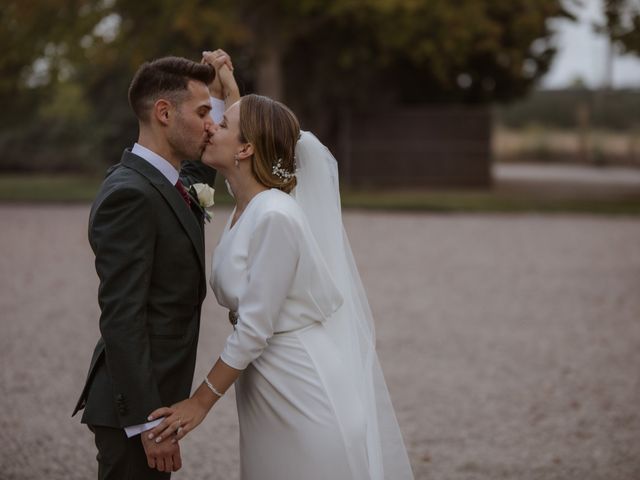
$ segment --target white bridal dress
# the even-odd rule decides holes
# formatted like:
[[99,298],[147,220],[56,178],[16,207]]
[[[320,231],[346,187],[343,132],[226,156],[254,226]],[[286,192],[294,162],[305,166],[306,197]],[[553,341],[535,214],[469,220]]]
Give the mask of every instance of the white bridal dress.
[[230,319],[236,323],[221,356],[225,363],[243,372],[235,384],[240,431],[241,479],[246,480],[302,480],[413,479],[406,452],[375,352],[374,330],[368,305],[342,225],[335,160],[328,151],[312,134],[303,132],[296,148],[298,186],[291,196],[273,188],[253,197],[235,224],[231,227],[231,216],[213,255],[211,284],[219,303],[230,310]]

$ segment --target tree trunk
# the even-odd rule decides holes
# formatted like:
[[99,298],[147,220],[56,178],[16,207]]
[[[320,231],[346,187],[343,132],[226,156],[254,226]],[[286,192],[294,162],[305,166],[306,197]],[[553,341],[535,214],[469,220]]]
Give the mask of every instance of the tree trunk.
[[275,41],[267,41],[261,46],[259,55],[257,61],[257,76],[256,80],[257,86],[257,93],[268,96],[276,100],[283,101],[282,59],[282,54],[280,46]]

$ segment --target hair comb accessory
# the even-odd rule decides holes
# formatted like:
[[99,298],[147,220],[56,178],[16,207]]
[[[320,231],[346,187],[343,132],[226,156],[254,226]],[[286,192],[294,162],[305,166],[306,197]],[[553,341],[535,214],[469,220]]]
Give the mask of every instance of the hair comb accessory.
[[282,158],[278,158],[277,163],[273,166],[272,170],[272,174],[276,175],[278,177],[283,180],[288,180],[295,175],[293,174],[295,173],[290,172],[283,168],[282,167]]

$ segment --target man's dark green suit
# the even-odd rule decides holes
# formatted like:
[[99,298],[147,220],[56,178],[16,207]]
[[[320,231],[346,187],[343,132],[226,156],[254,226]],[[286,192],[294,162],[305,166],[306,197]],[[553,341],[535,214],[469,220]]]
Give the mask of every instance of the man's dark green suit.
[[[203,219],[201,211],[195,203],[190,208],[177,190],[162,173],[145,160],[125,150],[120,164],[110,170],[98,193],[91,210],[89,222],[89,242],[95,254],[95,265],[100,281],[98,296],[101,311],[100,322],[101,337],[95,348],[86,382],[73,414],[84,408],[82,421],[93,429],[99,427],[118,429],[147,422],[148,415],[158,407],[170,405],[189,396],[195,367],[201,308],[206,292]],[[213,187],[216,171],[198,162],[184,162],[180,175],[183,184],[206,183]],[[150,478],[157,478],[157,472],[150,469]]]

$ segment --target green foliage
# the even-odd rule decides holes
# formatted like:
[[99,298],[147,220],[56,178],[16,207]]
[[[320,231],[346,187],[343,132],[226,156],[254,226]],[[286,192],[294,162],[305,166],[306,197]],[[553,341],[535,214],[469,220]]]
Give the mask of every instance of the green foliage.
[[604,0],[604,7],[605,21],[601,24],[595,25],[596,30],[606,35],[625,52],[640,54],[640,4],[635,0]]
[[343,8],[338,16],[328,15],[289,47],[289,53],[294,60],[293,67],[304,69],[308,62],[300,63],[300,57],[312,58],[315,63],[324,59],[328,69],[322,79],[329,81],[334,70],[340,75],[335,79],[341,86],[341,101],[349,101],[358,87],[383,87],[382,94],[391,94],[402,103],[445,102],[474,103],[513,99],[523,95],[548,69],[555,51],[550,42],[551,33],[547,20],[554,17],[571,17],[558,0],[514,0],[507,2],[500,0],[463,0],[453,3],[446,0],[415,1],[401,0],[361,0],[354,9]]
[[[342,205],[346,208],[453,213],[513,213],[517,212],[566,213],[640,215],[640,197],[624,195],[611,195],[605,198],[586,192],[562,195],[549,195],[544,188],[534,192],[515,194],[496,189],[482,192],[441,190],[425,191],[369,191],[363,190],[342,192]],[[73,175],[57,176],[31,175],[0,176],[0,202],[89,202],[93,199],[102,179],[101,177],[88,177]],[[216,188],[216,203],[217,207],[233,204],[222,183]]]
[[70,175],[4,175],[0,177],[0,202],[43,202],[47,203],[56,202],[89,202],[93,200],[102,181],[101,177]]
[[0,169],[102,169],[104,165],[117,161],[121,153],[137,136],[137,125],[127,103],[127,88],[134,71],[143,61],[167,55],[180,55],[199,60],[201,50],[223,47],[232,54],[242,92],[277,93],[299,113],[305,125],[323,133],[338,129],[341,108],[368,108],[374,101],[377,108],[396,103],[450,102],[481,103],[522,97],[548,68],[554,53],[550,40],[549,18],[568,16],[560,0],[286,0],[180,0],[6,0],[0,13],[0,40],[5,49],[0,61],[0,97],[6,107],[0,123]]

